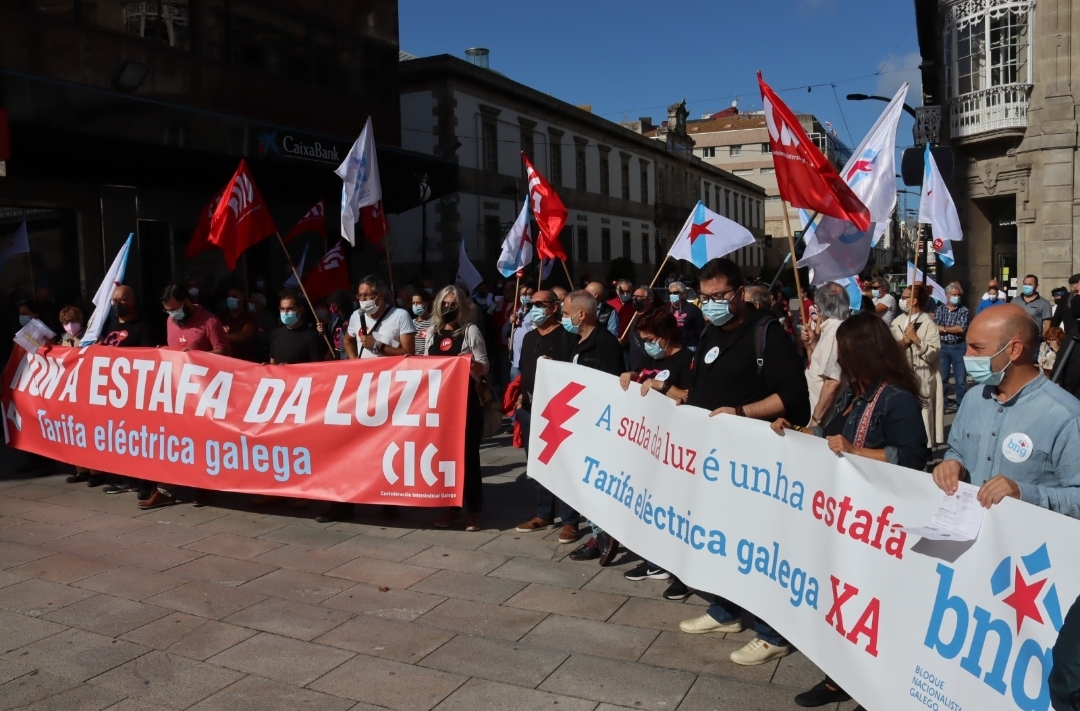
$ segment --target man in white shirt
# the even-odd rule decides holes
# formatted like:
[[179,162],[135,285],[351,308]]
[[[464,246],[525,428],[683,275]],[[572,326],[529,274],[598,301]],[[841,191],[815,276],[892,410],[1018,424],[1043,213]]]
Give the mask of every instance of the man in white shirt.
[[842,388],[841,370],[837,360],[836,332],[839,326],[850,314],[850,300],[845,288],[831,281],[817,288],[814,296],[820,322],[811,322],[812,328],[803,329],[801,337],[809,355],[809,366],[806,371],[812,415],[809,426],[819,426],[830,413]]
[[875,311],[882,319],[889,326],[896,317],[898,313],[898,306],[896,300],[889,292],[890,287],[888,281],[881,278],[877,278],[872,283],[872,298],[874,305]]
[[371,358],[385,356],[413,355],[416,329],[411,317],[405,310],[387,304],[386,285],[378,277],[368,276],[361,280],[357,288],[358,310],[352,314],[344,339],[344,348],[349,358]]

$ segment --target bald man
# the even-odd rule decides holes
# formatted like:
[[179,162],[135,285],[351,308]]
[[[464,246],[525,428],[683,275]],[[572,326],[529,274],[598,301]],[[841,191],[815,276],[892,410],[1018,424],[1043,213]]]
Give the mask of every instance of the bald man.
[[1049,381],[1034,361],[1040,335],[1038,327],[1025,310],[1011,303],[984,311],[973,320],[968,328],[965,361],[967,372],[979,385],[964,398],[951,430],[945,460],[932,471],[936,484],[950,496],[957,491],[959,481],[967,479],[979,488],[978,500],[987,509],[1008,496],[1076,518],[1080,517],[1080,401]]
[[598,282],[591,282],[586,285],[584,290],[591,294],[598,304],[597,315],[598,324],[610,332],[618,338],[621,334],[619,327],[619,317],[617,312],[614,307],[604,301],[605,289],[604,285]]

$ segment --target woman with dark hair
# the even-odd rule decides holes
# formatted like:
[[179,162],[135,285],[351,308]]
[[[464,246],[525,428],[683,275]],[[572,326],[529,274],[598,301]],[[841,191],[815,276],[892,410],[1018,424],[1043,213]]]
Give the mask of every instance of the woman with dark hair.
[[939,364],[941,345],[939,331],[929,311],[930,290],[919,282],[904,289],[900,301],[901,314],[889,325],[894,339],[899,342],[908,361],[921,384],[920,396],[924,403],[923,418],[929,444],[932,448],[944,441],[944,393]]
[[[840,325],[836,333],[838,362],[847,385],[821,426],[803,430],[826,439],[832,452],[861,456],[921,471],[925,470],[930,455],[921,413],[920,380],[884,321],[872,311],[852,315]],[[795,703],[804,707],[814,707],[848,700],[850,696],[827,676],[813,688],[795,697]],[[782,435],[785,429],[801,430],[782,418],[772,424],[773,430]]]
[[411,310],[414,325],[417,331],[415,342],[416,355],[423,355],[426,344],[427,335],[432,325],[432,295],[423,289],[415,289],[411,299]]

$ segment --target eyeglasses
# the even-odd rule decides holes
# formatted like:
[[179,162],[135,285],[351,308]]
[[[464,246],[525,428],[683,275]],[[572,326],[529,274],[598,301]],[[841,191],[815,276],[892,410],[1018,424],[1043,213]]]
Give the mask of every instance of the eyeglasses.
[[531,303],[532,306],[539,306],[545,308],[553,306],[558,302],[553,301],[533,300]]
[[722,292],[718,292],[710,294],[701,294],[700,297],[702,303],[717,302],[717,303],[731,301],[732,299],[739,289],[737,288]]
[[365,294],[358,293],[357,296],[358,301],[372,301],[377,299],[379,295],[376,291],[371,293]]

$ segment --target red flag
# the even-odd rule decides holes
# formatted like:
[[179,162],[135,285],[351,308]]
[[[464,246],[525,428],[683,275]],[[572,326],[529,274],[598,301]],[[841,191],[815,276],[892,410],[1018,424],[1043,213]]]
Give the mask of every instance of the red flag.
[[381,251],[384,239],[390,232],[381,201],[374,205],[366,206],[361,208],[361,215],[365,240],[376,247],[377,251]]
[[330,249],[319,262],[303,279],[304,288],[312,302],[316,302],[338,290],[348,290],[350,286],[347,264],[343,241],[339,241],[337,245]]
[[854,223],[860,231],[866,231],[871,223],[869,210],[842,179],[837,170],[809,138],[792,112],[764,81],[759,71],[758,76],[780,197],[794,207],[816,211],[826,215]]
[[560,259],[566,262],[568,258],[559,241],[559,236],[567,220],[568,211],[555,191],[547,181],[533,166],[524,152],[521,152],[527,171],[529,193],[533,214],[538,226],[539,234],[535,243],[536,253],[543,259]]
[[324,199],[320,199],[300,220],[285,237],[284,241],[288,243],[301,234],[312,232],[321,235],[324,239],[327,234]]
[[222,199],[213,213],[208,241],[222,248],[229,269],[234,270],[239,256],[249,247],[278,231],[245,162],[242,158],[238,169],[226,187]]
[[210,233],[211,223],[214,212],[219,203],[224,192],[224,187],[201,210],[198,222],[191,236],[185,257],[191,258],[215,246],[208,241]]

